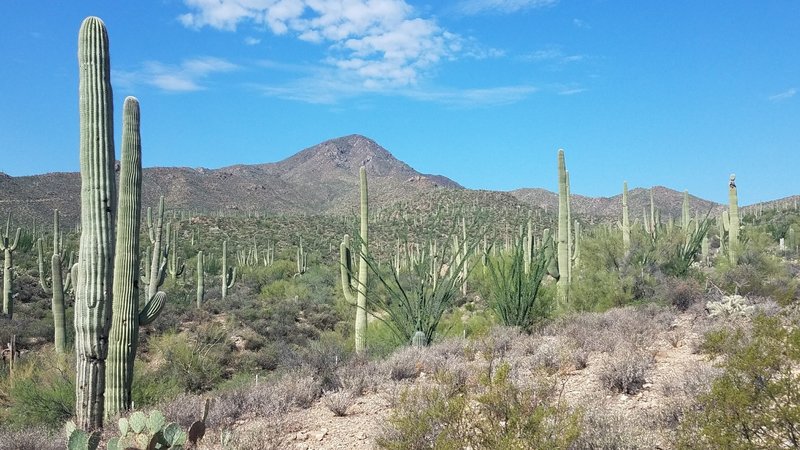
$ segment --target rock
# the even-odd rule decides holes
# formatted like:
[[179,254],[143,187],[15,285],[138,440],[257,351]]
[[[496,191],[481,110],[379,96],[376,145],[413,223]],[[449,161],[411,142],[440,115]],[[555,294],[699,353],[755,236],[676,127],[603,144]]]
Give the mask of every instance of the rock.
[[305,441],[308,437],[308,433],[304,431],[301,431],[297,433],[295,437],[297,441]]
[[362,432],[361,432],[356,435],[356,436],[358,440],[365,440],[367,438],[366,433]]
[[322,428],[319,432],[314,434],[314,438],[318,441],[322,441],[327,434],[328,432],[327,428]]
[[304,443],[299,443],[295,444],[295,449],[300,450],[308,450],[309,448],[308,444]]

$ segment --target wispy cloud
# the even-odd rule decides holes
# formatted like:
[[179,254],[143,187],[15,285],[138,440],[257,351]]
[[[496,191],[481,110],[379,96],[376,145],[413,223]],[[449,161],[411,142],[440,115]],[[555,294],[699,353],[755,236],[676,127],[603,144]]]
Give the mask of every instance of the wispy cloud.
[[795,96],[798,92],[797,88],[790,88],[790,89],[768,97],[768,100],[775,102],[779,102],[787,100]]
[[525,10],[549,7],[556,5],[559,0],[463,0],[457,5],[457,9],[463,14],[472,15],[484,13],[513,13]]
[[250,46],[259,44],[261,41],[261,39],[250,36],[245,38],[244,41],[245,44]]
[[147,85],[153,86],[165,91],[180,92],[198,91],[205,88],[200,82],[215,73],[228,72],[236,70],[238,66],[226,60],[212,57],[202,57],[198,58],[188,59],[176,65],[152,61],[145,62],[140,69],[131,71],[115,71],[114,76],[119,83],[124,86]]
[[293,34],[300,40],[327,46],[329,55],[323,62],[341,72],[346,72],[366,89],[409,86],[417,83],[422,73],[441,61],[453,57],[464,48],[461,37],[442,28],[433,20],[419,17],[411,6],[403,0],[351,0],[347,1],[319,0],[183,0],[191,11],[178,17],[184,26],[197,29],[207,27],[232,31],[242,24],[248,23],[267,28],[277,35]]
[[587,58],[586,56],[581,54],[568,54],[558,47],[553,46],[544,48],[522,56],[523,60],[534,62],[541,62],[552,63],[561,65],[581,61]]
[[574,18],[572,24],[577,28],[587,29],[591,29],[591,26],[585,21],[581,19],[575,18]]

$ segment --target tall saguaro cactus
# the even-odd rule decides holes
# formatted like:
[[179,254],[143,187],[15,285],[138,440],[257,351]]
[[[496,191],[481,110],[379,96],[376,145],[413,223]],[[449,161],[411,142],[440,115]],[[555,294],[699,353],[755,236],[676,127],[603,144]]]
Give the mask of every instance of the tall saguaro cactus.
[[162,292],[158,292],[149,298],[143,309],[139,312],[139,227],[141,219],[141,204],[142,176],[139,102],[136,98],[127,97],[124,104],[119,203],[117,213],[117,232],[116,237],[113,288],[113,311],[110,330],[106,377],[105,416],[112,417],[121,411],[131,408],[131,392],[135,354],[138,346],[139,327],[150,323],[159,315],[165,303],[166,295]]
[[[71,278],[68,273],[64,274],[62,270],[63,261],[62,244],[59,238],[60,234],[59,225],[59,214],[58,210],[54,210],[53,247],[53,254],[51,258],[51,274],[52,278],[50,287],[48,286],[45,277],[42,243],[41,238],[37,242],[38,259],[40,283],[44,291],[48,294],[52,296],[52,311],[54,323],[54,344],[56,352],[60,354],[65,353],[65,317],[64,296],[71,283]],[[66,269],[68,270],[72,263],[71,257]]]
[[232,288],[235,282],[236,274],[236,267],[229,268],[227,262],[227,240],[223,240],[222,257],[222,262],[221,285],[221,298],[225,299],[227,295],[227,289]]
[[360,183],[360,230],[361,250],[359,254],[359,262],[357,282],[352,281],[352,261],[349,236],[345,235],[340,246],[340,263],[342,287],[346,300],[357,307],[354,332],[355,338],[355,351],[362,354],[366,347],[366,329],[367,325],[366,304],[368,274],[368,266],[366,260],[368,248],[368,206],[366,169],[362,166],[359,171]]
[[197,255],[196,270],[196,290],[197,288],[196,297],[196,306],[199,310],[202,306],[205,292],[204,277],[204,258],[203,251],[199,250]]
[[81,182],[81,232],[75,307],[76,394],[76,424],[81,429],[93,429],[101,427],[103,422],[106,360],[108,348],[108,324],[111,312],[114,251],[114,223],[116,208],[116,190],[114,172],[115,156],[113,138],[113,99],[110,81],[110,61],[107,29],[101,19],[89,16],[83,21],[79,33],[78,59],[79,65],[80,152]]
[[21,229],[17,228],[13,242],[10,241],[9,231],[10,227],[10,215],[6,225],[5,232],[0,240],[0,248],[4,253],[4,270],[3,275],[4,279],[3,286],[3,312],[9,319],[13,319],[13,299],[11,294],[12,290],[13,270],[13,252],[16,250],[20,235]]
[[722,216],[723,221],[722,224],[724,228],[728,233],[728,257],[732,264],[736,264],[736,252],[739,241],[739,197],[736,188],[736,174],[732,174],[728,186],[728,214]]
[[622,220],[621,227],[622,231],[623,245],[626,255],[630,252],[631,242],[631,232],[629,215],[628,202],[628,190],[627,181],[624,181],[623,184],[622,207]]
[[569,244],[569,195],[568,180],[566,168],[564,150],[559,148],[558,153],[558,182],[559,200],[558,223],[557,248],[558,269],[560,275],[557,282],[557,290],[558,300],[561,305],[566,305],[568,300],[569,282],[569,269],[570,265]]

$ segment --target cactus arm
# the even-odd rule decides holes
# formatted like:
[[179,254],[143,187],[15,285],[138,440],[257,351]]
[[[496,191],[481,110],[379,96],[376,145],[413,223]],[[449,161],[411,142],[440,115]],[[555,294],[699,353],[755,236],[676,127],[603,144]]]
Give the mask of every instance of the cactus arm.
[[138,315],[138,321],[140,326],[145,326],[151,323],[161,313],[166,302],[166,294],[160,290],[156,295],[147,302],[142,310]]
[[352,261],[350,247],[350,240],[349,235],[345,234],[343,240],[340,245],[340,268],[341,282],[344,295],[348,303],[355,305],[356,303],[356,294],[353,289],[352,284]]
[[[44,268],[43,253],[43,247],[42,240],[41,238],[36,241],[37,251],[37,257],[39,276],[40,285],[44,291],[47,295],[51,295],[52,291],[51,286],[48,286],[46,281]],[[59,271],[60,273],[60,266]]]
[[65,327],[65,315],[64,294],[68,287],[70,278],[68,277],[65,283],[62,278],[62,262],[61,257],[58,253],[54,253],[51,258],[52,280],[52,305],[51,305],[54,323],[54,341],[56,352],[62,354],[66,352],[65,336],[66,332]]

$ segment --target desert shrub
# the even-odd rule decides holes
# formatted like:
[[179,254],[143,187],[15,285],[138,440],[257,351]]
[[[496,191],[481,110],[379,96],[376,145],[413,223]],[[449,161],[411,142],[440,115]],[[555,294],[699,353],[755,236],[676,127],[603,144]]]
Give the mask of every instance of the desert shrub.
[[723,373],[715,380],[709,393],[700,397],[697,411],[689,414],[683,423],[678,436],[677,448],[800,448],[800,392],[797,388],[800,378],[796,368],[800,360],[800,331],[795,323],[785,327],[780,318],[759,316],[754,319],[752,331],[749,335],[741,330],[715,333],[706,347],[724,356]]
[[698,409],[698,401],[701,396],[707,394],[710,390],[714,380],[722,371],[706,362],[695,362],[690,364],[675,368],[664,381],[661,387],[661,393],[663,397],[660,407],[659,415],[664,424],[670,428],[674,428],[681,423],[686,415]]
[[654,295],[655,299],[660,301],[664,304],[672,306],[681,311],[685,311],[690,308],[693,304],[702,300],[704,295],[702,287],[698,281],[692,278],[663,277],[661,281],[657,284]]
[[346,416],[348,410],[355,402],[356,397],[353,392],[346,390],[339,390],[337,391],[332,391],[324,392],[322,400],[324,404],[335,416],[340,417]]
[[70,363],[70,357],[63,358],[48,351],[18,360],[13,378],[3,380],[8,397],[8,407],[3,422],[16,428],[35,427],[57,428],[74,415],[75,395],[74,368]]
[[483,377],[479,385],[463,390],[432,386],[421,387],[404,392],[389,419],[389,427],[378,440],[378,446],[389,449],[453,449],[467,447],[476,449],[517,448],[536,448],[567,449],[574,442],[579,433],[580,412],[570,412],[558,399],[553,386],[547,391],[537,392],[516,387],[509,379],[510,365],[504,364],[499,366],[494,375]]
[[653,361],[653,356],[645,350],[634,348],[627,348],[621,346],[605,360],[599,372],[599,378],[602,384],[607,388],[616,392],[628,394],[633,394],[639,391],[646,382],[646,374]]
[[157,337],[153,343],[154,347],[163,361],[153,376],[175,380],[183,391],[196,393],[210,390],[220,382],[223,377],[224,359],[228,353],[224,347],[225,331],[216,326],[209,325],[204,332],[192,337],[185,333],[175,334],[170,333]]
[[66,438],[60,430],[54,431],[53,429],[41,427],[26,427],[16,430],[4,429],[0,429],[0,450],[60,450],[64,449],[66,442]]

